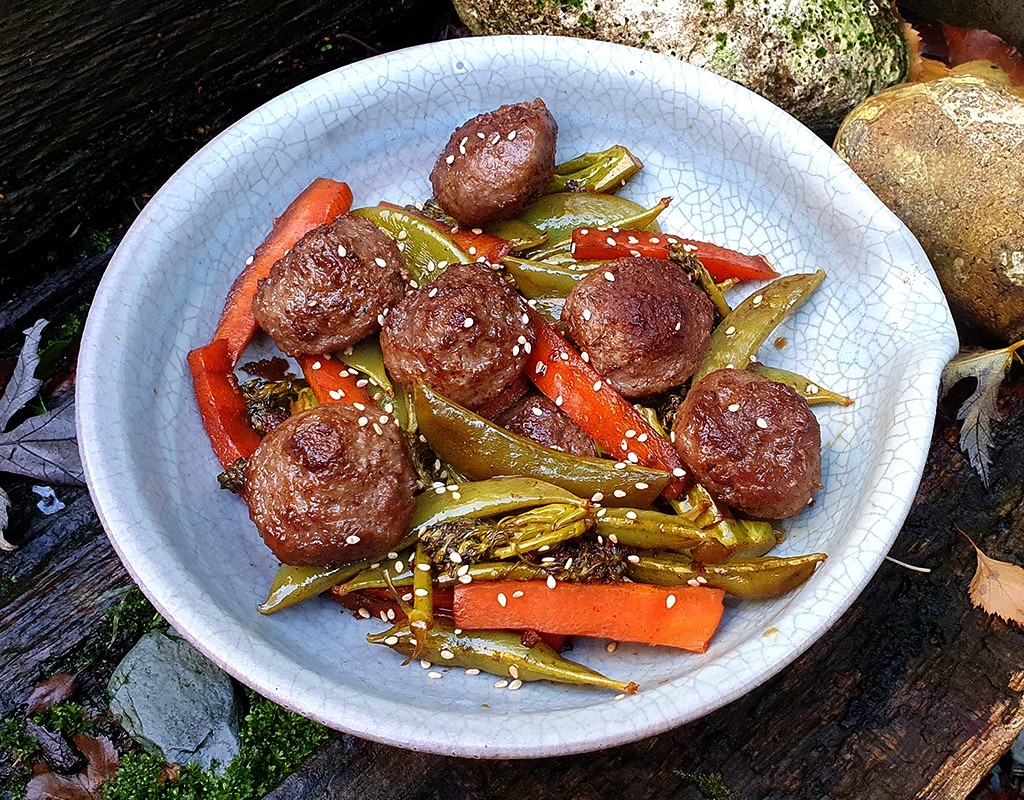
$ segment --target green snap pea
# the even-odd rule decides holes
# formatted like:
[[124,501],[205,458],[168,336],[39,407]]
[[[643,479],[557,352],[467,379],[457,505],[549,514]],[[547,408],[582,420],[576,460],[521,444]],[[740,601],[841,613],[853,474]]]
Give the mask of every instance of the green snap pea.
[[575,192],[595,192],[599,193],[615,191],[641,170],[644,164],[622,145],[616,145],[606,150],[597,152],[589,152],[556,166],[554,176],[545,193],[570,191]]
[[293,566],[281,565],[273,581],[267,597],[257,608],[261,614],[267,615],[296,604],[319,594],[354,577],[368,568],[373,561],[363,560],[339,567]]
[[514,257],[505,257],[500,261],[514,281],[519,292],[528,299],[547,298],[566,298],[574,287],[594,269],[608,262],[604,261],[573,262],[560,265]]
[[634,581],[664,586],[703,585],[721,589],[738,598],[750,600],[771,599],[785,594],[802,584],[814,573],[816,566],[826,560],[826,555],[819,553],[793,557],[779,558],[771,557],[735,560],[720,564],[703,564],[686,557],[668,553],[638,553],[639,562],[629,564],[628,574]]
[[618,470],[610,460],[578,457],[544,447],[501,428],[449,400],[420,382],[414,389],[414,404],[421,431],[439,457],[475,481],[501,475],[518,475],[540,479],[561,487],[579,497],[591,497],[598,493],[603,493],[605,505],[649,507],[671,478],[666,472],[623,463]]
[[784,276],[775,280],[745,299],[718,325],[712,335],[707,353],[693,378],[693,385],[712,371],[729,368],[746,369],[766,339],[789,313],[807,299],[825,278],[825,271],[819,270],[814,273]]
[[393,413],[399,425],[406,431],[415,431],[408,401],[408,394],[405,389],[391,380],[384,363],[378,336],[371,336],[348,348],[337,355],[348,367],[364,375],[384,395],[380,399],[385,411]]
[[756,373],[777,382],[788,386],[804,398],[809,405],[816,405],[833,403],[845,406],[853,405],[854,401],[851,397],[845,396],[826,389],[819,384],[799,374],[778,368],[773,368],[759,363],[751,365],[750,369]]
[[[503,561],[499,562],[487,562],[469,565],[461,575],[455,575],[440,571],[435,578],[437,587],[448,587],[476,581],[487,581],[510,580],[526,581],[546,578],[549,572],[541,566],[524,561]],[[344,595],[366,589],[376,589],[389,587],[404,588],[413,586],[413,568],[407,561],[398,561],[403,570],[395,571],[395,562],[364,571],[350,580],[338,585],[336,591]]]
[[[670,204],[672,198],[664,198],[649,209],[645,209],[630,201],[622,201],[630,205],[609,206],[599,212],[594,212],[589,215],[570,216],[556,228],[550,230],[551,240],[548,244],[528,251],[524,255],[534,261],[547,261],[558,256],[571,255],[571,235],[573,230],[578,227],[634,229],[658,231],[657,218]],[[609,201],[614,200],[624,200],[613,195],[587,194],[568,194],[566,195],[548,195],[538,203],[543,203],[546,199],[559,197],[572,198],[604,198]]]
[[510,242],[512,247],[511,252],[517,253],[546,243],[551,238],[547,232],[541,231],[525,222],[513,219],[493,222],[485,226],[486,232]]
[[[501,631],[457,631],[452,624],[442,619],[437,619],[420,647],[417,656],[440,666],[474,669],[514,681],[525,682],[543,680],[580,685],[589,685],[606,688],[621,693],[634,694],[638,688],[636,684],[617,681],[561,656],[542,641],[530,648],[522,644],[520,633]],[[403,622],[386,631],[366,636],[369,642],[388,646],[408,658],[416,651],[417,645],[407,624]]]
[[403,210],[382,206],[355,209],[350,213],[369,219],[397,244],[412,278],[420,286],[428,284],[449,265],[455,263],[466,263],[473,261],[452,240],[427,222]]

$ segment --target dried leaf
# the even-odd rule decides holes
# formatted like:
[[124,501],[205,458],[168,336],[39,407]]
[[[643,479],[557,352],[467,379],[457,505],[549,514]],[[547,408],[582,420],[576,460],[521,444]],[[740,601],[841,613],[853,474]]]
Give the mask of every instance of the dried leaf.
[[116,774],[119,763],[119,757],[116,749],[109,739],[78,734],[74,738],[74,743],[88,761],[85,771],[73,776],[59,776],[52,772],[43,772],[33,777],[28,785],[24,800],[99,800],[102,796],[102,784]]
[[35,378],[35,371],[39,362],[38,351],[42,331],[48,322],[42,319],[37,321],[33,327],[25,331],[26,339],[12,375],[0,400],[0,433],[4,430],[12,417],[37,395],[42,382]]
[[73,694],[75,687],[75,676],[64,673],[57,673],[33,689],[28,700],[26,715],[30,715],[48,710],[57,704],[68,700]]
[[0,486],[0,550],[10,552],[18,548],[6,540],[4,536],[9,520],[8,512],[10,507],[10,501],[8,496],[4,490]]
[[1024,624],[1024,569],[1011,563],[991,558],[984,554],[971,539],[967,537],[976,551],[977,559],[977,569],[970,585],[969,595],[972,603],[977,607],[1004,620]]
[[958,411],[957,418],[963,421],[959,443],[987,488],[990,481],[991,450],[993,446],[992,425],[998,419],[997,402],[999,388],[1015,357],[1020,358],[1015,352],[1024,345],[1023,340],[1006,348],[985,351],[973,350],[963,352],[948,364],[942,376],[940,391],[945,394],[959,381],[966,378],[974,378],[978,381],[975,390]]

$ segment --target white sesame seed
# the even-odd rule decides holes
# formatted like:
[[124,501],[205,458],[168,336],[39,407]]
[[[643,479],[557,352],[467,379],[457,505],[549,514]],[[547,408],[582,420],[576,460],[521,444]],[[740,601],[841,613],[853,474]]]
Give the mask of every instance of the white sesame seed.
[[593,390],[596,392],[601,390],[602,386],[602,381],[598,380],[593,385]]
[[447,649],[441,649],[440,654],[443,659],[450,660],[455,657],[453,652]]
[[760,293],[752,298],[752,305],[759,306],[763,301],[763,297]]
[[727,409],[730,412],[734,412],[738,411],[740,407],[738,403],[733,403],[728,406]]
[[413,597],[413,596],[411,592],[407,592],[402,595],[402,600],[406,602],[412,601]]
[[598,491],[593,494],[591,498],[591,502],[597,503],[602,501],[604,498],[603,492]]
[[514,356],[518,356],[520,352],[520,345],[517,344],[512,347],[512,355]]
[[692,578],[687,580],[687,585],[693,587],[697,587],[700,585],[698,581],[694,578]]
[[817,394],[819,390],[818,386],[812,383],[813,384],[808,384],[805,390],[807,394],[812,395]]
[[524,312],[521,318],[522,323],[524,324],[528,324],[530,319],[528,313]]
[[553,590],[556,586],[556,580],[553,575],[548,575],[546,582],[548,588]]
[[695,245],[691,244],[684,244],[683,246],[684,252],[696,252],[699,248]]
[[616,243],[615,239],[611,237],[607,237],[605,241],[610,246],[614,246],[617,244]]
[[338,256],[343,258],[347,256],[347,248],[342,244],[337,247]]
[[669,594],[666,599],[666,606],[669,610],[675,605],[676,601],[676,596],[673,594]]
[[606,645],[606,649],[608,653],[614,653],[618,646],[617,642],[611,641]]
[[461,577],[461,576],[465,576],[468,572],[470,567],[466,564],[459,567],[456,574]]
[[612,233],[618,234],[620,232],[620,228],[613,226],[610,229]]
[[699,584],[703,585],[708,583],[707,579],[703,576],[702,575],[698,575],[696,579],[698,583]]
[[414,597],[425,597],[429,594],[429,590],[425,588],[414,589]]
[[649,439],[649,435],[646,433],[644,433],[637,437],[637,441],[641,443],[645,442]]
[[675,331],[679,331],[681,328],[682,323],[681,322],[677,322],[674,328]]
[[374,422],[372,426],[372,427],[374,431],[377,435],[381,435],[383,434],[383,430],[379,424],[375,422]]
[[396,575],[404,571],[404,562],[400,560],[396,560],[393,567]]
[[462,499],[462,497],[461,493],[457,490],[451,492],[452,496],[453,499],[457,501]]
[[482,140],[486,138],[486,134],[483,132],[477,132],[477,137]]
[[625,515],[626,518],[631,520],[635,520],[638,518],[637,514],[633,511],[627,511]]
[[466,317],[463,323],[463,327],[467,329],[472,327],[474,324],[474,319],[471,317]]
[[660,243],[660,239],[657,237],[650,237],[649,241],[653,244],[657,244]]
[[757,427],[763,429],[767,429],[768,425],[767,421],[763,418],[758,417],[756,421]]
[[389,609],[387,612],[388,621],[394,621],[396,616],[395,611],[394,609]]
[[632,429],[628,429],[625,433],[625,437],[628,438],[632,438],[636,437],[637,433],[636,430]]
[[564,401],[562,395],[558,395],[555,400],[555,404],[556,406],[560,407],[562,406]]
[[364,619],[369,619],[371,616],[368,610],[364,607],[360,607],[357,612],[360,617]]
[[642,491],[649,488],[649,483],[639,481],[635,483],[635,488]]
[[498,604],[502,607],[507,607],[507,596],[503,593],[497,593],[497,600]]
[[245,264],[247,266],[251,265],[254,261],[254,257],[255,256],[251,255],[246,259]]
[[381,611],[380,613],[379,611],[379,617],[384,623],[388,622],[387,616],[385,612]]
[[615,277],[613,273],[609,271],[604,271],[604,279],[610,282],[615,282]]
[[512,597],[517,599],[523,596],[524,596],[524,592],[521,590],[515,590],[517,591],[513,592]]
[[630,554],[626,559],[631,563],[640,563],[640,557],[635,554]]
[[627,454],[627,458],[630,463],[637,464],[639,459],[636,453],[631,451]]
[[456,564],[461,564],[463,560],[462,556],[455,550],[450,550],[448,557],[450,561]]
[[515,691],[519,689],[523,684],[522,680],[517,678],[509,683],[508,688],[509,691]]
[[509,141],[513,141],[516,137],[517,133],[517,131],[513,130],[508,133],[507,138]]
[[630,255],[635,258],[639,258],[641,255],[640,251],[636,250],[630,250]]
[[569,361],[569,356],[568,352],[564,351],[559,354],[562,361]]
[[474,676],[480,674],[480,670],[476,668],[470,668],[466,670],[464,674]]
[[382,268],[387,266],[387,262],[383,258],[379,257],[375,257],[375,264],[376,264]]
[[621,489],[617,489],[613,491],[613,496],[617,498],[623,498],[626,496],[626,492]]
[[621,461],[615,463],[613,468],[617,470],[622,470],[626,469],[626,463]]
[[582,360],[586,363],[589,363],[590,359],[589,353],[586,351],[581,351],[581,356]]
[[535,367],[535,374],[541,374],[546,371],[546,364],[542,361],[538,361]]
[[431,288],[428,292],[428,297],[433,299],[436,295],[438,291],[436,287],[435,288]]
[[512,678],[519,678],[519,668],[514,664],[509,666],[509,673]]
[[358,535],[353,534],[346,537],[346,544],[353,545],[358,544],[361,540]]
[[384,639],[384,644],[391,646],[396,645],[399,641],[398,636],[390,636]]
[[725,331],[725,335],[729,336],[734,334],[736,332],[736,328],[733,326],[729,326]]
[[627,237],[627,243],[632,244],[638,244],[639,240],[635,237],[631,235]]
[[428,678],[433,679],[441,679],[443,674],[435,671],[427,672]]
[[684,477],[686,473],[684,469],[677,467],[672,470],[672,476],[679,478]]
[[503,679],[495,682],[494,687],[498,689],[504,689],[509,685],[509,681]]
[[628,696],[624,693],[620,693],[614,697],[614,701],[619,701],[624,699]]
[[470,246],[467,251],[469,255],[474,256],[477,254],[477,248],[474,246]]
[[459,582],[465,584],[469,584],[472,580],[472,576],[468,574],[465,574],[458,577]]
[[345,395],[344,391],[340,389],[336,390],[329,390],[328,394],[331,399],[336,400],[341,400]]
[[356,381],[356,386],[359,388],[365,388],[369,383],[368,379],[360,379]]
[[603,508],[600,508],[596,513],[595,517],[599,519],[604,517],[607,513],[607,509]]
[[417,563],[416,568],[420,571],[426,572],[430,572],[432,566],[428,563],[422,562],[424,563]]
[[322,368],[322,364],[319,360],[312,363],[311,368],[313,370],[319,370]]
[[363,427],[367,425],[369,421],[367,417],[362,416],[358,418],[357,422],[360,427]]

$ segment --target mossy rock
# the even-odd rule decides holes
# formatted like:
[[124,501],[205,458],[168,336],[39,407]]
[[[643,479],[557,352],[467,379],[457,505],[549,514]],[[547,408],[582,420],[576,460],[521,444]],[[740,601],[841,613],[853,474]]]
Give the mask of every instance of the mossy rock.
[[906,41],[891,3],[884,0],[530,0],[454,0],[462,21],[476,34],[551,34],[606,40],[668,54],[732,79],[779,105],[819,133],[834,132],[846,114],[864,98],[903,79],[907,69]]

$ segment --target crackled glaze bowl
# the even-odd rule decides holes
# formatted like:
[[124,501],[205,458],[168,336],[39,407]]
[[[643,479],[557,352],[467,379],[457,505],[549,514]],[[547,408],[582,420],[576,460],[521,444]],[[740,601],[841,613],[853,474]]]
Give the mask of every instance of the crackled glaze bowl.
[[[181,168],[151,200],[123,240],[96,295],[84,337],[79,368],[78,417],[81,450],[93,498],[116,550],[146,594],[179,631],[222,668],[271,699],[334,728],[404,747],[465,756],[526,757],[594,750],[664,731],[722,706],[781,670],[837,620],[874,573],[902,525],[920,477],[931,433],[939,373],[958,346],[950,316],[926,257],[911,235],[824,143],[782,111],[731,82],[667,57],[600,42],[540,37],[459,39],[387,54],[326,74],[269,102],[226,130]],[[637,695],[618,700],[607,691],[534,683],[514,692],[495,689],[495,678],[441,667],[439,680],[363,638],[381,625],[354,619],[328,600],[312,601],[268,618],[255,612],[277,567],[236,497],[217,488],[218,467],[201,425],[184,362],[188,350],[209,340],[229,286],[277,213],[315,176],[349,181],[358,205],[425,200],[432,162],[454,128],[480,111],[542,97],[559,123],[558,160],[623,142],[647,165],[623,194],[646,204],[666,195],[675,198],[662,226],[678,234],[767,255],[783,274],[825,268],[825,284],[778,332],[789,344],[760,353],[767,364],[794,369],[857,399],[852,408],[820,407],[825,487],[815,504],[790,523],[779,554],[825,551],[830,558],[803,587],[776,602],[729,603],[722,627],[704,656],[626,644],[609,654],[603,641],[579,643],[572,658],[642,687]]]

